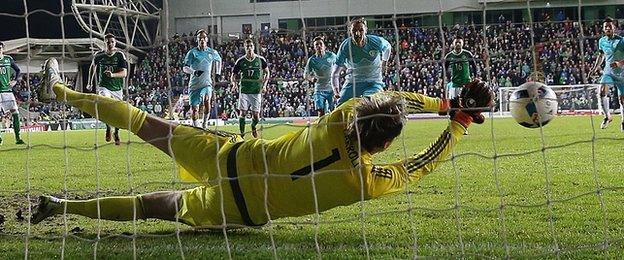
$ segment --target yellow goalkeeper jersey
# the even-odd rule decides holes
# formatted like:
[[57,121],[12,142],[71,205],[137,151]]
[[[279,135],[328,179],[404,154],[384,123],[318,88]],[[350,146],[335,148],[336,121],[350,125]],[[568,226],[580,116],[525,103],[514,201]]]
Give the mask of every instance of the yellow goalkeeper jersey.
[[[346,136],[345,130],[353,115],[353,107],[362,99],[354,98],[343,104],[334,111],[301,130],[291,132],[273,140],[255,139],[243,141],[232,134],[216,146],[205,148],[206,154],[218,152],[218,158],[208,158],[193,160],[181,165],[185,169],[181,170],[182,178],[213,185],[213,180],[219,176],[215,172],[218,166],[221,177],[228,176],[221,182],[229,186],[224,191],[224,197],[231,193],[235,205],[224,205],[224,207],[237,207],[244,225],[261,225],[267,223],[269,219],[306,215],[403,190],[408,183],[415,181],[433,170],[449,152],[463,134],[465,128],[453,120],[436,141],[423,151],[410,157],[391,164],[373,164],[373,157],[368,153],[360,150],[357,140],[349,140]],[[382,92],[375,95],[399,95],[405,98],[408,112],[439,112],[441,100],[410,92]],[[203,168],[198,168],[191,163],[203,160]],[[189,151],[193,149],[185,145],[179,145]],[[221,212],[218,208],[213,210]]]

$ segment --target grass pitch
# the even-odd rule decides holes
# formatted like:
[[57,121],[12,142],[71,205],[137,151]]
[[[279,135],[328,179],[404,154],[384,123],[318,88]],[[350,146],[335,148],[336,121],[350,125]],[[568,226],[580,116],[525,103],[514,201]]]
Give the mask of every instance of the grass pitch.
[[[616,258],[624,253],[624,208],[622,144],[624,135],[619,129],[619,119],[607,130],[599,130],[600,118],[580,117],[559,117],[543,129],[543,139],[539,129],[525,129],[508,118],[496,118],[481,125],[473,125],[455,150],[455,156],[421,181],[410,186],[408,190],[379,199],[334,209],[319,215],[320,223],[315,224],[315,216],[277,220],[272,225],[257,229],[241,229],[226,232],[194,230],[182,224],[153,220],[133,222],[98,221],[72,215],[55,217],[38,225],[29,225],[26,219],[38,195],[47,194],[72,198],[89,198],[185,188],[175,183],[177,169],[170,158],[124,131],[121,140],[132,140],[130,145],[115,146],[104,142],[104,131],[84,131],[24,133],[23,137],[31,146],[15,146],[11,134],[4,134],[5,143],[0,149],[1,166],[0,183],[0,213],[4,217],[0,229],[0,255],[6,259],[24,258],[43,259],[55,258],[82,259],[94,257],[108,259],[149,258],[167,259],[184,257],[188,259],[239,258],[412,258],[417,257],[512,258]],[[409,122],[403,134],[388,151],[375,158],[379,162],[390,162],[425,149],[447,125],[445,120],[419,120]],[[298,128],[282,125],[268,128],[262,133],[267,139]],[[235,131],[234,127],[224,129]]]

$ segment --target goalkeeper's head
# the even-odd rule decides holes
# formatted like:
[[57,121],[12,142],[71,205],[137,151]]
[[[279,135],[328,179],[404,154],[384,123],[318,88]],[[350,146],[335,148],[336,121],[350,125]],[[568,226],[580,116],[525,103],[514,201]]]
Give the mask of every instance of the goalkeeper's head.
[[392,142],[402,131],[405,120],[405,103],[403,98],[392,95],[375,95],[368,97],[363,97],[359,103],[354,108],[354,117],[347,127],[347,136],[354,141],[359,141],[361,149],[372,154],[383,151],[389,147]]

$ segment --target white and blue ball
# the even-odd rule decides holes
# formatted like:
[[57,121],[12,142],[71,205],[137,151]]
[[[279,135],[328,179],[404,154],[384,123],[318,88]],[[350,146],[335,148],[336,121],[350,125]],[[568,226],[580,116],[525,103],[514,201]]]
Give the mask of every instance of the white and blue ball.
[[528,128],[536,128],[547,125],[557,114],[558,104],[556,93],[549,87],[543,83],[535,82],[528,82],[523,84],[515,91],[510,95],[510,111],[514,119],[521,125]]

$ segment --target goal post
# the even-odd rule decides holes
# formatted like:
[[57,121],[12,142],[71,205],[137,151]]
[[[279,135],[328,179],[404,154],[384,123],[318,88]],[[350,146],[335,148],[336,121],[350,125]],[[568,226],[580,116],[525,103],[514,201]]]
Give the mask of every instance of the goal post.
[[[571,114],[569,115],[579,114],[598,113],[598,92],[600,88],[600,84],[577,84],[575,85],[551,85],[549,86],[557,95],[559,106],[558,114]],[[497,91],[497,108],[499,115],[509,115],[509,99],[512,93],[520,87],[500,87]]]

